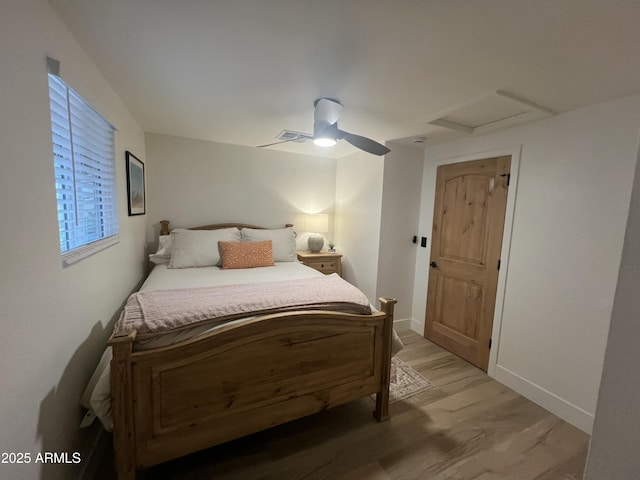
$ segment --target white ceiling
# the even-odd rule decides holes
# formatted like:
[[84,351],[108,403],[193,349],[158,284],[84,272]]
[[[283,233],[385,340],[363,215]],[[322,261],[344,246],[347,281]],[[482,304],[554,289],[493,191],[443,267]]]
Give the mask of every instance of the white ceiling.
[[[370,137],[380,142],[424,136],[433,144],[466,134],[428,123],[477,101],[484,112],[488,107],[484,99],[499,89],[559,112],[640,92],[640,0],[181,0],[49,0],[53,6],[146,131],[249,146],[271,143],[282,129],[311,132],[313,125],[313,101],[321,96],[339,99],[345,107],[339,123],[342,130]],[[341,156],[356,150],[344,142],[328,151],[308,143],[287,143],[273,148],[315,155]]]

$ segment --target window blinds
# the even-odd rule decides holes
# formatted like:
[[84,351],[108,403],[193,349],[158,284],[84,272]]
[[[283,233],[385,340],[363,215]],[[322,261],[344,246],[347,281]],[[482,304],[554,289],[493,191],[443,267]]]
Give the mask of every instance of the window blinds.
[[68,257],[66,263],[73,263],[71,254],[88,248],[99,250],[116,242],[118,233],[118,210],[117,205],[114,142],[114,128],[76,93],[65,84],[59,77],[49,74],[49,85],[57,206],[61,251],[63,258]]

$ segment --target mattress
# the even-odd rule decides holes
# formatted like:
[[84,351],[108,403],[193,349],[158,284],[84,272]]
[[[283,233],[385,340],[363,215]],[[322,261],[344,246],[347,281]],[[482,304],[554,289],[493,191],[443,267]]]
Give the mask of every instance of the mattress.
[[152,271],[140,289],[140,291],[146,291],[179,288],[191,288],[264,282],[310,278],[322,276],[321,272],[297,262],[276,262],[275,266],[262,267],[249,269],[236,269],[224,270],[219,267],[213,267],[170,269],[165,264],[157,265]]

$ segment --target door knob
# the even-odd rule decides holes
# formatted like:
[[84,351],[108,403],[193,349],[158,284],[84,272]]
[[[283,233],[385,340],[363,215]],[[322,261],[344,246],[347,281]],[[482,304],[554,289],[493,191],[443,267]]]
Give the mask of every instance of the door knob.
[[438,266],[438,264],[434,261],[433,260],[430,264],[431,267],[433,268],[437,268]]

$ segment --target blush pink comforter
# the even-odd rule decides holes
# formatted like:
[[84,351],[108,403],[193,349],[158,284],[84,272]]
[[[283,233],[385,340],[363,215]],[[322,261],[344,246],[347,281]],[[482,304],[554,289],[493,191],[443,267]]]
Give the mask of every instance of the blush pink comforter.
[[134,330],[138,332],[137,339],[143,339],[192,327],[196,325],[214,325],[249,316],[299,310],[328,310],[359,314],[371,314],[371,307],[365,295],[355,287],[344,280],[336,274],[314,278],[261,283],[210,287],[147,291],[136,293],[130,296],[115,327],[116,334]]

